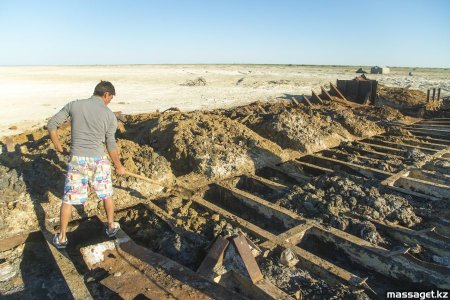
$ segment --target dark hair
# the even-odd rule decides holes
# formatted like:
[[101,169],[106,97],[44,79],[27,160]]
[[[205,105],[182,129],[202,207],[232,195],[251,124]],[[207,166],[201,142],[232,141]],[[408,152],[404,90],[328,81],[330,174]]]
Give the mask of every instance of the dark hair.
[[115,89],[111,82],[101,80],[101,82],[97,84],[94,90],[94,95],[100,96],[100,97],[104,95],[107,91],[108,92],[112,95],[115,95]]

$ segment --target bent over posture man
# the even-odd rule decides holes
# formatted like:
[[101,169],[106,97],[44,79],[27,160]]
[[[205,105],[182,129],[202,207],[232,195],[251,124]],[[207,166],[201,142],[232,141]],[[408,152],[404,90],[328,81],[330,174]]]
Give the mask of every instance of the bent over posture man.
[[68,242],[66,232],[72,209],[72,205],[82,205],[88,200],[89,184],[103,202],[108,221],[106,233],[109,237],[115,236],[120,227],[118,223],[114,222],[114,207],[112,199],[113,191],[111,179],[111,169],[109,161],[104,152],[103,142],[106,142],[107,149],[116,169],[117,174],[122,175],[126,172],[119,159],[119,154],[116,147],[115,134],[117,127],[117,120],[114,114],[107,106],[115,94],[115,88],[110,82],[102,81],[95,87],[93,96],[89,99],[73,101],[66,105],[54,116],[48,121],[48,129],[50,137],[57,151],[62,153],[63,149],[57,135],[57,128],[70,116],[71,122],[71,151],[65,183],[64,192],[60,213],[60,232],[54,236],[53,242],[57,248],[65,248]]

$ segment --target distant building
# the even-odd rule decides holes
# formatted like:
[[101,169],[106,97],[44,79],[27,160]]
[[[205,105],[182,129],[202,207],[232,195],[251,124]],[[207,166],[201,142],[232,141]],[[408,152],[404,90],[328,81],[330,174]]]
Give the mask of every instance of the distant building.
[[374,66],[373,68],[372,66],[370,73],[373,74],[388,74],[390,71],[390,69],[386,67],[384,67]]

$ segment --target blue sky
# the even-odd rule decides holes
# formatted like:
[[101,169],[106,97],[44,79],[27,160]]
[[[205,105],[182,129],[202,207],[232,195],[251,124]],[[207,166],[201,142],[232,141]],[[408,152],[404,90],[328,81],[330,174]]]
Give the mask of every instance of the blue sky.
[[172,0],[160,1],[54,1],[44,0],[36,1],[0,0],[0,65],[49,65],[202,63],[315,64],[411,66],[428,67],[450,67],[450,0],[396,0],[358,1],[354,0],[278,1],[225,0],[219,1]]

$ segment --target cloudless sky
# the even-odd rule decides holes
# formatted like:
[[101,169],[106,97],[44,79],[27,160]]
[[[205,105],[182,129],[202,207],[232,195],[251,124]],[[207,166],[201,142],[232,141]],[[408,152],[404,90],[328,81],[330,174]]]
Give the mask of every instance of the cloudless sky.
[[450,67],[450,0],[326,0],[296,1],[210,0],[98,1],[90,0],[58,1],[42,0],[38,1],[0,0],[0,65],[46,65],[206,63],[310,64],[411,66],[427,67]]

